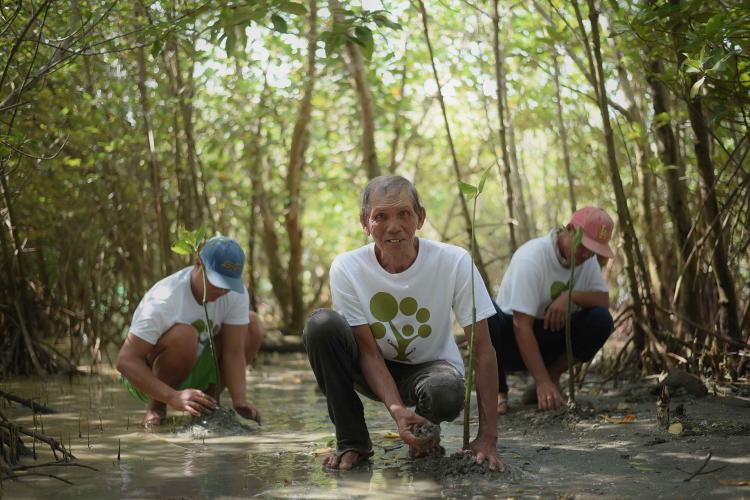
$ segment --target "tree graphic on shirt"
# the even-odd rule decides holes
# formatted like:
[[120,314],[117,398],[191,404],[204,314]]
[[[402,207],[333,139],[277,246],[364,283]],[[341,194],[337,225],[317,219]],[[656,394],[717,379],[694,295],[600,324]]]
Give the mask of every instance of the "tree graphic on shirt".
[[[205,322],[201,319],[199,319],[190,324],[199,332],[199,342],[201,345],[205,345],[208,339],[208,335],[203,334],[208,331]],[[214,336],[219,332],[220,326],[219,324],[214,324],[214,322],[209,319],[209,323],[212,333],[212,337]]]
[[[396,350],[397,354],[394,359],[400,361],[409,361],[409,357],[417,348],[408,349],[410,344],[419,337],[424,338],[429,337],[433,330],[428,323],[430,317],[430,311],[425,307],[420,308],[416,300],[412,297],[407,297],[398,302],[396,298],[387,292],[378,292],[371,297],[370,304],[370,311],[378,321],[369,325],[375,339],[383,339],[386,334],[386,323],[390,328],[396,340],[395,344],[390,338],[385,341]],[[411,324],[405,324],[399,332],[393,321],[400,313],[407,317],[413,316],[418,324],[416,328]]]

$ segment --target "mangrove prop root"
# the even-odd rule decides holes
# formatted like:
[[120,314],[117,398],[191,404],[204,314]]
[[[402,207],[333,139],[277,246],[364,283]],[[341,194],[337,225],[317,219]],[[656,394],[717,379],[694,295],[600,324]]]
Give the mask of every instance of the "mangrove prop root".
[[10,401],[18,403],[31,409],[37,413],[48,414],[52,414],[57,412],[53,409],[39,403],[37,403],[32,400],[28,400],[0,390],[0,396]]

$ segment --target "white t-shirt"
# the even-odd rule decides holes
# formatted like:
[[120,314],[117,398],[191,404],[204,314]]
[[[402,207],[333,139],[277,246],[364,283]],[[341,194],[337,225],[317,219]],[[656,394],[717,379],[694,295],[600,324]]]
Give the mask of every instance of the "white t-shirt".
[[[331,264],[330,279],[334,308],[343,315],[350,326],[369,325],[379,348],[385,359],[410,364],[439,360],[447,361],[464,373],[463,361],[452,334],[451,309],[461,327],[472,323],[471,257],[463,248],[419,238],[418,256],[411,266],[401,273],[391,274],[381,267],[376,257],[374,243],[355,250],[338,255]],[[494,306],[478,271],[474,267],[477,322],[495,314]]]
[[[190,324],[199,331],[198,355],[200,355],[208,341],[208,330],[205,325],[204,307],[195,300],[190,285],[190,278],[193,267],[187,267],[163,279],[154,285],[141,300],[135,312],[130,329],[131,333],[153,345],[157,343],[160,337],[175,324]],[[214,336],[219,331],[222,325],[244,325],[249,323],[249,295],[245,290],[243,294],[231,291],[215,300],[207,303],[208,314]]]
[[[511,314],[515,311],[527,314],[542,319],[548,306],[564,291],[569,288],[570,269],[563,266],[557,257],[554,246],[556,244],[555,229],[549,235],[530,240],[520,247],[514,254],[503,278],[496,300],[499,307],[506,314]],[[573,289],[579,291],[608,292],[608,286],[604,280],[596,257],[593,256],[575,268]],[[573,304],[574,311],[580,309]]]

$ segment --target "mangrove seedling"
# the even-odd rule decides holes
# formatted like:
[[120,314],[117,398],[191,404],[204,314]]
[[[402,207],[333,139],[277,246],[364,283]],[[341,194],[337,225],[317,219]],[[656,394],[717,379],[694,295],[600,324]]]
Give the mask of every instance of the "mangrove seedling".
[[[207,285],[207,277],[204,264],[200,255],[199,250],[204,239],[207,229],[205,223],[196,230],[192,231],[182,228],[178,228],[178,236],[171,246],[171,250],[180,255],[189,255],[194,256],[200,261],[200,265],[203,287],[202,303],[208,336],[209,346],[212,356],[215,377],[218,387],[219,376],[219,372],[216,354],[211,327],[206,301]],[[218,400],[218,393],[214,395]]]
[[464,408],[463,445],[464,450],[469,450],[469,428],[470,406],[471,390],[473,382],[475,363],[476,340],[475,329],[476,319],[475,286],[474,259],[476,250],[475,223],[477,200],[483,189],[491,168],[490,166],[483,172],[478,186],[459,181],[459,187],[462,193],[471,199],[473,203],[471,223],[471,267],[470,271],[471,279],[472,312],[471,335],[469,345],[469,358],[466,377],[466,382]]
[[573,357],[571,331],[572,296],[573,290],[575,266],[576,266],[575,257],[578,247],[581,243],[583,234],[581,225],[579,226],[576,233],[570,238],[571,242],[570,265],[569,290],[568,288],[566,315],[565,330],[566,354],[568,367],[570,403],[575,405],[575,380],[573,370]]

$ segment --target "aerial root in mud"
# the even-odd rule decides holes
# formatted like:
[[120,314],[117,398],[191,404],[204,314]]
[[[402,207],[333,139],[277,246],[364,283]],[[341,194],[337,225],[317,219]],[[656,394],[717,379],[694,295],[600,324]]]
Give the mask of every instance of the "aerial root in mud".
[[[48,474],[36,471],[40,468],[55,466],[71,466],[97,470],[88,466],[72,462],[76,457],[60,442],[42,433],[13,423],[0,411],[0,481],[8,479],[17,479],[28,476],[40,476],[49,477],[70,484],[71,482],[53,474]],[[25,465],[20,463],[22,457],[31,457],[36,461],[36,441],[48,445],[56,461],[42,464]],[[31,449],[23,442],[22,436],[30,437],[32,441]]]

